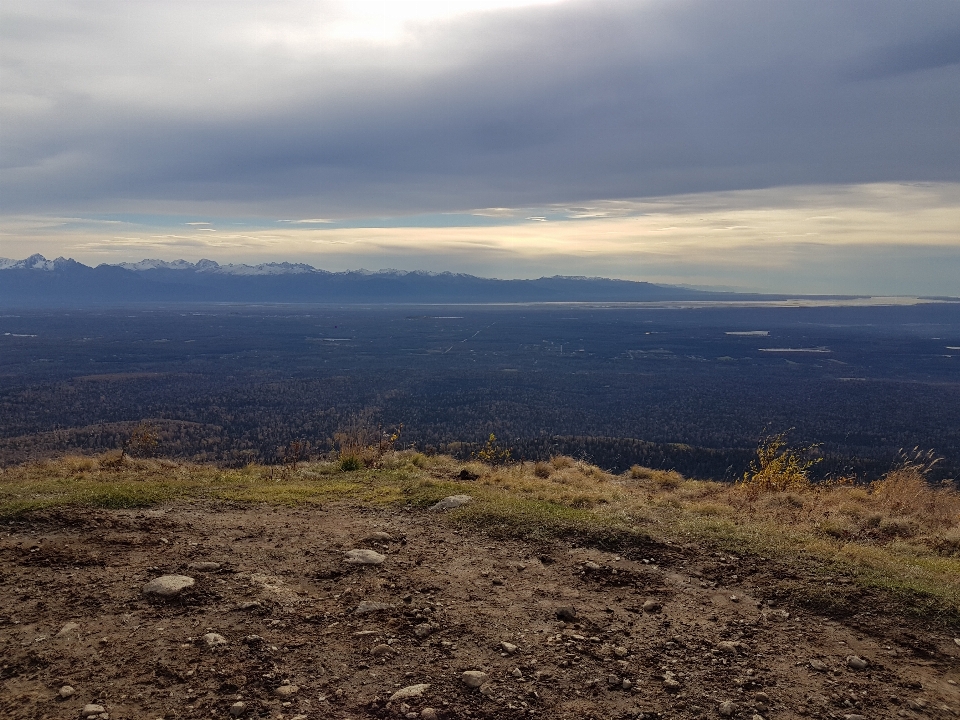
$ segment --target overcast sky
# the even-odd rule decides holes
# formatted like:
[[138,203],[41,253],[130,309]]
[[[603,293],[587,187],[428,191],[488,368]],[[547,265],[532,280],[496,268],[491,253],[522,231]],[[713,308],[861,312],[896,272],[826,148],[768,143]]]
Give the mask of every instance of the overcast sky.
[[508,277],[583,273],[706,285],[816,292],[960,294],[960,2],[953,0],[643,0],[635,2],[212,2],[49,2],[4,0],[0,14],[0,256],[22,257],[35,251],[93,262],[210,257],[223,261],[299,260],[330,269],[395,267],[461,271]]

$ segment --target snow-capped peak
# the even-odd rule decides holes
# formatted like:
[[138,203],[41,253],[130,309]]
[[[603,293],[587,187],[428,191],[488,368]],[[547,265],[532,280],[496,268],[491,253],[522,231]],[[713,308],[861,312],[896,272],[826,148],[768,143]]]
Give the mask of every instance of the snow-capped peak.
[[38,270],[47,271],[62,270],[68,267],[81,265],[73,260],[59,257],[54,260],[48,260],[42,255],[37,253],[23,260],[16,261],[4,258],[0,259],[0,270]]

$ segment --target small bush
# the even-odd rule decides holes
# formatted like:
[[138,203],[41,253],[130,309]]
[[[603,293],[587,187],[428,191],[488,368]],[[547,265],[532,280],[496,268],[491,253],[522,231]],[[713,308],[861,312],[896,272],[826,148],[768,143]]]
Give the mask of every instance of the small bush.
[[908,518],[901,517],[883,518],[877,527],[878,533],[882,536],[888,538],[907,538],[915,536],[918,532],[919,528],[916,522]]
[[809,473],[810,468],[821,460],[821,458],[807,459],[806,456],[818,446],[812,445],[805,448],[793,449],[787,445],[786,433],[781,433],[762,438],[758,444],[757,457],[751,464],[749,469],[738,484],[739,488],[754,496],[767,492],[808,492],[811,488]]
[[358,471],[364,467],[363,459],[356,454],[348,454],[339,458],[339,467],[341,471],[348,472]]
[[560,470],[572,467],[575,465],[575,461],[571,458],[567,456],[552,456],[549,462],[555,469]]
[[537,462],[534,467],[534,475],[542,479],[548,479],[553,471],[553,467],[549,464],[544,462]]
[[473,455],[474,459],[480,462],[492,465],[500,465],[508,463],[511,458],[511,451],[498,445],[495,434],[491,433],[485,445]]

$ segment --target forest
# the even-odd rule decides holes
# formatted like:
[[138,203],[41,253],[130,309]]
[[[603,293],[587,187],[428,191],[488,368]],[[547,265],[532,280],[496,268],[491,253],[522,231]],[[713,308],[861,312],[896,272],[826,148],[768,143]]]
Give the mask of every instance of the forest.
[[100,452],[120,448],[137,425],[147,421],[158,435],[151,453],[227,465],[283,462],[295,442],[299,453],[311,457],[337,450],[337,433],[390,433],[402,426],[397,445],[465,457],[477,451],[492,433],[515,460],[536,460],[560,453],[583,458],[617,472],[638,464],[715,480],[741,477],[761,436],[786,431],[796,445],[817,445],[818,473],[873,479],[891,468],[901,450],[931,450],[940,458],[934,478],[955,477],[960,459],[960,304],[945,303],[868,307],[831,304],[809,307],[768,304],[570,304],[418,306],[294,305],[145,305],[89,310],[20,310],[0,316],[0,462],[7,465],[66,452]]

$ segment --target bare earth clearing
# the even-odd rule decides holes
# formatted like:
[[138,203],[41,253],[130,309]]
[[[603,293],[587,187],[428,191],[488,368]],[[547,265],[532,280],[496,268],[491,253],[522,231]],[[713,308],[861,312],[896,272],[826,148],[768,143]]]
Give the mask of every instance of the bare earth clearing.
[[[7,718],[77,718],[88,704],[100,705],[111,719],[231,717],[274,718],[568,718],[821,717],[825,718],[960,717],[960,646],[948,631],[884,613],[871,596],[850,588],[850,602],[827,616],[780,601],[791,582],[815,581],[801,568],[784,569],[766,560],[653,542],[620,554],[564,541],[527,542],[498,539],[459,527],[445,514],[410,508],[373,509],[347,505],[300,508],[199,502],[170,504],[154,510],[52,509],[4,522],[0,555],[0,716]],[[191,576],[196,583],[171,599],[146,596],[143,587],[165,573]],[[380,565],[349,565],[346,551],[362,547],[386,555]],[[476,689],[465,683],[464,671],[483,671]],[[390,699],[399,689],[422,684],[405,698]],[[849,583],[833,577],[839,597]]]

